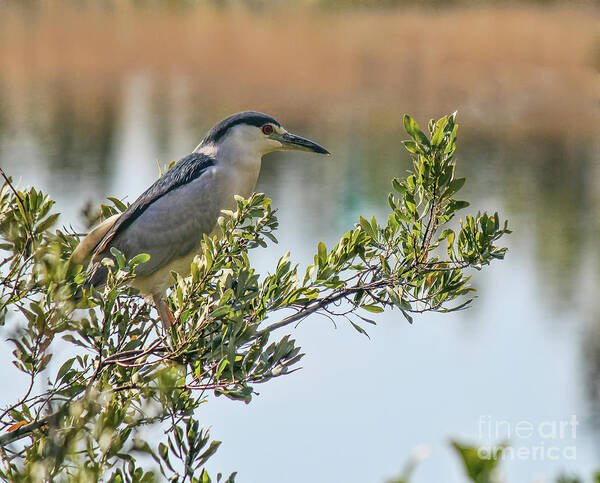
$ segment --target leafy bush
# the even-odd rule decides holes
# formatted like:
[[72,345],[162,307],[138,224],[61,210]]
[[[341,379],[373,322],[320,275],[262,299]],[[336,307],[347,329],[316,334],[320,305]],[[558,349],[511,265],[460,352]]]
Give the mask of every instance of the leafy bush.
[[[411,139],[403,143],[413,159],[413,172],[403,179],[394,179],[388,201],[390,212],[385,223],[363,218],[330,249],[319,242],[313,264],[302,271],[286,254],[271,273],[260,275],[250,266],[248,251],[275,241],[277,219],[268,198],[261,194],[238,200],[236,212],[224,212],[219,221],[221,237],[205,237],[188,277],[175,274],[168,301],[176,319],[170,333],[163,333],[153,311],[127,285],[138,265],[148,259],[143,253],[128,261],[117,252],[103,293],[93,290],[77,306],[72,297],[84,279],[82,267],[68,261],[81,236],[64,229],[52,231],[58,215],[52,212],[53,202],[37,189],[17,190],[6,176],[0,196],[1,273],[0,288],[0,321],[10,329],[15,365],[30,384],[26,393],[0,414],[0,453],[3,463],[0,476],[10,480],[72,480],[149,481],[168,478],[174,481],[211,481],[203,466],[219,446],[199,424],[194,413],[208,393],[250,403],[255,385],[294,371],[303,354],[290,336],[277,331],[316,313],[345,318],[361,334],[377,313],[395,308],[412,324],[414,314],[430,311],[445,312],[462,309],[471,302],[468,269],[479,269],[504,255],[507,249],[497,246],[498,239],[509,231],[497,213],[466,216],[452,230],[451,221],[468,203],[455,198],[466,179],[455,177],[456,122],[454,114],[429,123],[427,136],[413,119],[406,115],[404,125]],[[70,356],[52,366],[53,377],[40,382],[60,338],[69,345]],[[140,437],[142,429],[157,425],[167,430],[164,440],[153,446]],[[127,208],[114,198],[112,207],[102,207],[105,217]]]

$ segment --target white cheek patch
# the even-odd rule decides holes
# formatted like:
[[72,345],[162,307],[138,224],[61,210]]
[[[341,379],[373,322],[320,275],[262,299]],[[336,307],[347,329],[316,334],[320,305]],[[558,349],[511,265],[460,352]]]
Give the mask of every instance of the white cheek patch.
[[271,152],[281,150],[285,147],[284,146],[279,140],[272,139],[269,139],[269,147],[267,152]]
[[195,148],[194,153],[199,153],[214,158],[216,155],[218,150],[216,145],[211,143],[212,144],[203,145],[202,143]]

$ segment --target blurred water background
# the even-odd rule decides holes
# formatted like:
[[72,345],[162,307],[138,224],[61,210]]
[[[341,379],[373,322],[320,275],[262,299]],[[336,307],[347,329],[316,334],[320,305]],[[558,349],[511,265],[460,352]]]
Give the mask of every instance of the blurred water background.
[[[190,152],[214,123],[233,112],[250,108],[271,114],[290,130],[321,143],[334,154],[327,159],[292,153],[266,156],[257,190],[272,196],[280,218],[279,244],[254,254],[259,270],[268,271],[288,248],[302,264],[309,264],[319,240],[330,246],[362,215],[385,217],[390,178],[403,175],[411,165],[402,147],[402,115],[408,112],[422,122],[459,110],[458,172],[468,180],[464,193],[474,211],[499,209],[513,229],[506,260],[473,277],[479,296],[470,310],[455,314],[419,316],[411,327],[398,312],[382,314],[367,340],[341,321],[336,330],[326,318],[311,317],[293,331],[304,351],[303,370],[258,388],[261,394],[249,405],[212,399],[201,409],[201,419],[224,444],[208,466],[216,471],[239,471],[239,482],[381,482],[397,473],[418,444],[430,446],[431,454],[415,472],[415,483],[464,481],[458,460],[448,447],[449,436],[481,444],[480,418],[538,424],[578,417],[576,438],[508,438],[515,446],[576,447],[576,457],[514,458],[502,463],[509,481],[548,481],[561,470],[588,475],[600,461],[600,304],[598,294],[600,266],[600,120],[598,99],[600,55],[597,2],[550,2],[467,7],[459,1],[445,7],[424,2],[350,5],[315,2],[283,9],[282,2],[254,2],[253,8],[206,6],[172,1],[155,8],[114,2],[64,4],[57,2],[0,3],[0,166],[24,185],[37,185],[56,199],[62,224],[83,228],[82,207],[114,195],[132,202],[158,175],[157,162],[165,164]],[[17,374],[9,363],[10,345],[2,341],[3,369],[0,373],[3,406],[18,396]]]

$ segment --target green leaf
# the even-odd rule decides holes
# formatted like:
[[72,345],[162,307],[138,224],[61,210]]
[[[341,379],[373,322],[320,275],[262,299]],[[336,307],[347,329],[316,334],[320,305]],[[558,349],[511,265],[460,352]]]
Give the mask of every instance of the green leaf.
[[371,225],[373,234],[375,238],[378,232],[378,225],[375,217],[373,216],[371,220]]
[[161,458],[170,470],[174,472],[175,471],[172,466],[169,457],[169,450],[167,446],[164,443],[160,442],[158,448],[159,454]]
[[213,455],[214,455],[220,446],[221,445],[221,441],[212,441],[210,444],[209,448],[203,453],[200,456],[197,463],[197,466],[201,466],[206,463],[207,460]]
[[110,250],[111,253],[115,258],[117,262],[118,268],[121,269],[125,267],[126,265],[126,260],[123,254],[115,247],[111,247]]
[[413,318],[408,312],[403,309],[400,309],[402,313],[405,318],[409,323],[409,324],[413,324]]
[[361,228],[362,228],[364,232],[370,236],[372,238],[376,237],[375,236],[372,225],[366,219],[361,216],[360,216],[359,220]]
[[62,378],[71,368],[75,360],[75,356],[74,358],[69,359],[63,363],[59,370],[55,380],[55,382],[57,382],[62,379]]
[[142,253],[135,256],[135,257],[130,260],[130,265],[135,266],[148,262],[150,259],[150,255],[145,253]]
[[451,196],[460,190],[463,186],[465,184],[466,178],[458,178],[453,180],[449,183],[448,187],[442,196],[442,198],[446,198]]
[[359,318],[367,323],[368,323],[372,325],[376,325],[376,322],[373,320],[362,316],[357,314]]
[[489,450],[485,448],[480,448],[464,445],[454,440],[450,442],[461,458],[467,475],[473,483],[491,483],[495,480],[494,475],[502,451],[506,448],[506,444],[501,444],[496,447]]
[[324,243],[321,240],[318,245],[318,262],[319,268],[324,268],[327,264],[327,249]]
[[448,211],[452,213],[470,206],[470,203],[466,201],[451,200],[448,204]]
[[203,468],[200,478],[200,483],[211,483],[211,480],[206,470],[204,469]]
[[401,195],[404,195],[407,191],[407,189],[403,186],[398,178],[394,178],[393,177],[392,182],[393,189]]
[[432,146],[436,147],[441,144],[444,138],[445,131],[445,127],[448,121],[447,117],[443,117],[435,123],[433,129],[433,133],[431,138],[431,142]]
[[122,212],[126,211],[127,207],[122,201],[114,197],[108,197],[107,199],[111,201],[120,212]]
[[37,225],[35,230],[35,234],[42,233],[52,227],[56,222],[56,221],[60,215],[59,213],[56,213],[49,216],[44,220]]
[[372,304],[368,305],[363,305],[360,307],[372,313],[380,313],[384,311],[382,307],[381,307],[377,305]]
[[418,146],[416,142],[412,141],[402,141],[402,143],[407,150],[412,153],[416,154],[420,152],[418,148]]
[[363,335],[370,339],[370,337],[366,331],[360,326],[352,321],[350,321],[351,324],[354,328],[358,332]]
[[408,115],[404,115],[404,126],[407,132],[417,143],[429,148],[430,144],[426,136],[421,130],[417,122],[413,118]]

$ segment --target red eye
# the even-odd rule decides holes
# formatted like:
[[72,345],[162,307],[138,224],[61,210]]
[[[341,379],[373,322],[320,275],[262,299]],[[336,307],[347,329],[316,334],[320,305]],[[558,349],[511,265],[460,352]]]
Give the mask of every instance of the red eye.
[[267,124],[262,127],[262,130],[265,135],[269,135],[273,133],[273,126],[269,124]]

